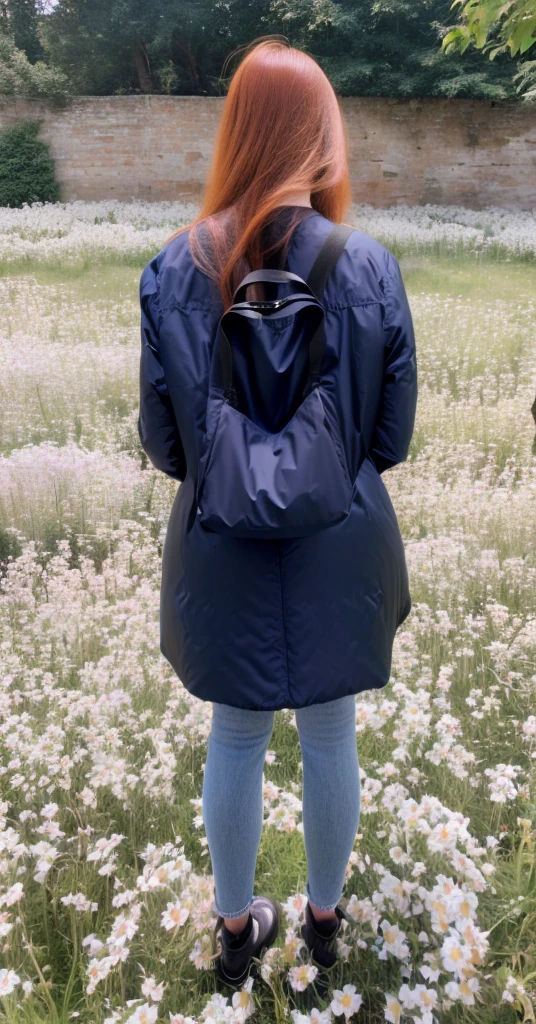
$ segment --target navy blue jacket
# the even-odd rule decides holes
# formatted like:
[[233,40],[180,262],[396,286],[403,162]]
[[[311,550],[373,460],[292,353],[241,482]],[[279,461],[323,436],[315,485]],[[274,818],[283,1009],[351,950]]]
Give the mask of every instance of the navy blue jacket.
[[[297,708],[384,686],[389,681],[394,634],[412,608],[404,549],[396,515],[381,474],[406,458],[413,430],[417,397],[417,366],[412,318],[397,258],[374,238],[356,229],[331,274],[323,296],[327,341],[324,359],[336,378],[349,449],[363,442],[367,453],[355,480],[352,511],[345,521],[304,538],[269,540],[237,538],[208,532],[196,521],[195,487],[205,420],[211,352],[223,306],[216,285],[192,262],[187,231],[171,240],[146,265],[140,279],[141,338],[139,434],[142,446],[155,467],[180,482],[171,511],[163,550],[160,604],[160,649],[187,689],[199,698],[249,709]],[[305,279],[333,223],[315,210],[298,224],[291,239],[286,268]]]

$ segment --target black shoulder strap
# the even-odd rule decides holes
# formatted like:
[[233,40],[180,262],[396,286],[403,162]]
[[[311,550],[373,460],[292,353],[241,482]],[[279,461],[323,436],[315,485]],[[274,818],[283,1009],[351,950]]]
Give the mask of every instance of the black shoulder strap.
[[306,281],[313,292],[320,301],[328,278],[331,271],[334,267],[345,247],[346,242],[355,229],[351,226],[346,224],[336,224],[327,236],[318,253]]
[[[345,247],[346,241],[355,229],[349,225],[343,224],[336,224],[332,229],[323,243],[310,271],[307,280],[308,285],[319,300],[322,301],[322,297],[328,277]],[[309,350],[310,372],[303,394],[305,398],[309,391],[319,380],[322,361],[325,349],[326,341],[324,319],[322,318],[310,343]]]

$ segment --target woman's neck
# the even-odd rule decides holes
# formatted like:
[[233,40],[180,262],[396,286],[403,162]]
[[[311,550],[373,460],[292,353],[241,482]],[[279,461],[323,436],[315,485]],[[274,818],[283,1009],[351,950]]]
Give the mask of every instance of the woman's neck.
[[280,205],[306,206],[311,208],[310,192],[298,192],[294,194],[287,197],[285,203]]

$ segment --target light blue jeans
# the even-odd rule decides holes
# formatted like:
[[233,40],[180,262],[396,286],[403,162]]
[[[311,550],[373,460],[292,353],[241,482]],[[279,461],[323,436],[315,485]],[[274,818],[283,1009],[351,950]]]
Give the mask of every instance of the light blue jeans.
[[[238,917],[245,913],[252,900],[257,855],[263,826],[263,777],[266,750],[272,733],[275,712],[247,710],[213,702],[212,726],[208,741],[202,796],[202,810],[215,884],[215,912],[227,918]],[[309,706],[295,710],[303,763],[302,820],[308,875],[305,891],[312,902],[321,909],[334,909],[342,895],[347,864],[354,845],[360,814],[360,784],[355,721],[355,695]]]

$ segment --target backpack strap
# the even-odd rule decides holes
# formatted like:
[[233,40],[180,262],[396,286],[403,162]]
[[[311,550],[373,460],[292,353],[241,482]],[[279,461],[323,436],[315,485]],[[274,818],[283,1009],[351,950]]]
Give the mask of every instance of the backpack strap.
[[346,224],[336,224],[326,238],[319,251],[308,276],[306,282],[316,296],[320,301],[330,273],[337,262],[345,247],[346,242],[355,229],[351,226]]
[[[307,278],[306,282],[318,299],[322,302],[322,296],[330,273],[333,269],[344,249],[348,239],[355,229],[349,225],[341,223],[334,226],[323,243]],[[322,319],[310,343],[309,352],[310,374],[304,391],[304,395],[308,393],[312,384],[320,375],[321,365],[326,343],[324,319]]]

